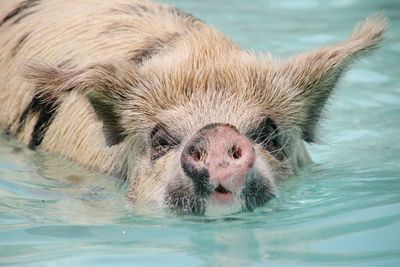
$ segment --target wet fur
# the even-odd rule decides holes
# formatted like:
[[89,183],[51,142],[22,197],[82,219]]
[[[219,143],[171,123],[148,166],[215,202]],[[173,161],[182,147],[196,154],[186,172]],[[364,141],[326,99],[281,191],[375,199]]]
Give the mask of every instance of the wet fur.
[[[302,142],[315,141],[315,130],[325,103],[341,76],[356,59],[376,48],[382,39],[387,23],[383,16],[373,16],[357,26],[350,38],[341,43],[298,55],[282,61],[276,59],[269,55],[257,55],[243,50],[222,34],[190,14],[180,10],[146,1],[118,0],[114,1],[78,0],[58,1],[40,0],[5,2],[0,10],[0,123],[3,129],[34,149],[39,148],[57,153],[98,171],[128,179],[129,197],[140,203],[155,202],[168,205],[170,199],[164,196],[174,194],[179,190],[186,195],[192,185],[185,180],[177,162],[183,146],[177,146],[157,162],[150,160],[149,134],[155,125],[163,125],[171,136],[183,144],[203,126],[215,122],[233,124],[242,134],[250,136],[267,117],[277,125],[285,156],[279,159],[255,144],[258,172],[263,179],[258,186],[271,188],[267,194],[254,201],[255,206],[273,196],[276,185],[310,160]],[[193,198],[193,194],[188,194],[182,201]],[[192,203],[195,210],[202,206]],[[171,177],[179,177],[174,182]],[[187,208],[190,204],[181,204]]]

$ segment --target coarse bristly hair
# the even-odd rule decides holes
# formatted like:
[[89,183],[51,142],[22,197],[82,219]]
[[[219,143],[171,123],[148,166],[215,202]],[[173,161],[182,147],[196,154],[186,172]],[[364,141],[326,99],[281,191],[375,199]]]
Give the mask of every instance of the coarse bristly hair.
[[0,11],[0,78],[2,85],[0,92],[0,126],[33,149],[39,148],[60,154],[98,171],[126,179],[128,186],[128,197],[139,204],[151,203],[185,212],[206,213],[211,201],[198,193],[199,186],[206,192],[213,190],[208,180],[194,182],[186,176],[181,167],[180,156],[189,139],[205,126],[216,123],[230,125],[252,141],[256,157],[254,164],[241,191],[235,193],[235,205],[242,209],[252,209],[263,204],[274,196],[278,184],[310,161],[303,142],[314,142],[318,123],[326,103],[341,76],[355,60],[377,48],[387,27],[387,20],[382,14],[374,15],[357,25],[350,37],[344,42],[294,56],[285,60],[278,60],[269,54],[259,55],[243,50],[221,33],[190,14],[175,8],[146,1],[130,1],[126,0],[104,1],[95,0],[81,1],[76,0],[62,1],[38,0],[34,1],[10,1]]

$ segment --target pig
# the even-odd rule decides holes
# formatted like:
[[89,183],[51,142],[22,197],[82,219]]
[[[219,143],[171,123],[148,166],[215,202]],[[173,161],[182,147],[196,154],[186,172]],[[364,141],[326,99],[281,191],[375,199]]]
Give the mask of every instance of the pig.
[[269,54],[258,54],[244,50],[223,34],[196,17],[180,9],[143,0],[83,1],[15,0],[1,3],[0,13],[0,126],[4,132],[33,148],[48,151],[77,162],[95,171],[125,180],[127,198],[135,204],[199,215],[225,211],[232,212],[255,209],[276,196],[279,185],[311,161],[304,144],[315,142],[318,125],[325,105],[339,79],[354,61],[378,47],[387,26],[387,19],[382,15],[372,15],[357,25],[349,38],[342,42],[280,60]]

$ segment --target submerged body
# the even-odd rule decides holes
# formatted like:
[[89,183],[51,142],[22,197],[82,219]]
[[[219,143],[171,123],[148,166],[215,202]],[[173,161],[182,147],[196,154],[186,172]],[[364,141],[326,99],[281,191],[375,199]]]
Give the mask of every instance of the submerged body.
[[150,203],[187,212],[205,213],[215,206],[251,209],[263,204],[275,195],[278,184],[310,161],[303,142],[313,142],[317,123],[324,105],[341,74],[355,58],[376,47],[381,39],[386,23],[383,17],[373,17],[357,28],[348,41],[340,44],[297,56],[281,62],[269,56],[258,56],[243,50],[222,34],[190,14],[174,8],[145,1],[116,0],[112,1],[70,1],[33,0],[29,1],[10,1],[0,7],[0,125],[6,131],[34,149],[43,149],[60,154],[98,171],[126,179],[128,186],[128,197],[140,204]]

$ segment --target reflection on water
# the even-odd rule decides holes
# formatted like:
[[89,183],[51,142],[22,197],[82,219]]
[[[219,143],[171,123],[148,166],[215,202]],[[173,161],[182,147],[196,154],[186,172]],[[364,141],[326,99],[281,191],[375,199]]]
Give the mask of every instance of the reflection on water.
[[400,145],[400,72],[398,67],[400,48],[399,2],[394,0],[377,1],[345,0],[327,2],[314,0],[288,1],[266,1],[258,0],[247,2],[238,0],[204,1],[169,0],[221,29],[242,46],[259,51],[268,49],[282,56],[343,39],[349,32],[354,23],[375,11],[383,11],[390,17],[391,27],[385,44],[375,55],[363,60],[343,79],[329,106],[326,118],[320,131],[321,143],[309,147],[315,163],[283,186],[277,198],[255,212],[234,214],[221,217],[178,216],[167,211],[154,210],[150,207],[132,207],[124,197],[124,185],[116,179],[92,173],[77,165],[47,153],[31,151],[4,136],[0,136],[0,265],[20,264],[66,266],[169,266],[324,266],[331,265],[354,266],[400,266]]

